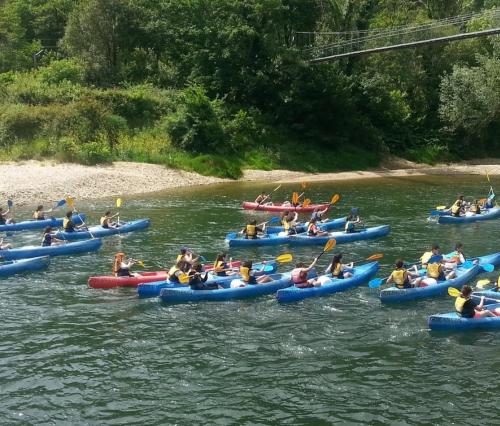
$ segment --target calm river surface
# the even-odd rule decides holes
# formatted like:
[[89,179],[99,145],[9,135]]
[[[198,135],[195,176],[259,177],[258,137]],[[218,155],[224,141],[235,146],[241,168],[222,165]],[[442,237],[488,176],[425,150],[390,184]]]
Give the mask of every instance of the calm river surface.
[[[121,219],[150,217],[153,225],[147,231],[106,239],[100,253],[54,259],[47,271],[0,281],[0,424],[125,424],[148,425],[173,424],[457,424],[498,423],[499,406],[500,334],[485,332],[454,334],[433,334],[427,330],[427,315],[453,310],[453,298],[443,297],[392,307],[381,306],[377,292],[364,286],[329,297],[312,299],[280,307],[273,296],[243,301],[165,306],[154,300],[138,300],[134,289],[96,290],[87,288],[88,275],[109,273],[114,252],[122,251],[144,260],[151,270],[171,265],[180,245],[186,245],[210,259],[224,247],[224,234],[243,225],[250,217],[269,218],[265,213],[250,213],[238,209],[242,200],[253,199],[262,188],[273,189],[277,185],[228,184],[172,191],[160,195],[124,198]],[[345,215],[351,206],[356,206],[368,225],[391,224],[391,236],[382,239],[338,246],[346,261],[384,252],[381,275],[385,275],[397,257],[414,260],[435,241],[447,252],[460,240],[469,256],[499,251],[500,220],[462,226],[440,225],[426,221],[429,209],[454,199],[458,192],[484,197],[489,188],[484,177],[418,177],[312,184],[306,195],[314,201],[329,200],[334,193],[342,194],[342,201],[332,209],[331,217]],[[319,249],[280,247],[230,251],[233,257],[267,258],[291,251],[296,260],[311,261]],[[114,204],[114,200],[78,203],[94,224],[100,213]],[[40,241],[40,233],[21,233],[8,239],[17,246]],[[291,194],[299,185],[283,185],[274,198]],[[321,259],[321,268],[325,268],[330,256]],[[500,178],[493,182],[500,189]],[[27,212],[14,211],[20,217]]]

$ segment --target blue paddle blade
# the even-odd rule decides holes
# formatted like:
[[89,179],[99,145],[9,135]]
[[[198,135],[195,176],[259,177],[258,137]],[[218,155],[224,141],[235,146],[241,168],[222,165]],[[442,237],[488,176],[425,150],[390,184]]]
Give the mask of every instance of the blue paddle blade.
[[237,238],[237,234],[235,233],[228,233],[225,238],[227,240],[235,239]]
[[282,220],[278,217],[273,217],[267,222],[270,223],[277,223],[281,221]]
[[475,264],[471,261],[468,261],[464,262],[461,266],[465,269],[471,269],[474,265]]
[[438,263],[442,261],[443,260],[443,256],[441,255],[434,255],[429,259],[427,263],[430,264],[434,263]]
[[7,206],[8,204],[9,209],[12,208],[13,204],[13,201],[12,200],[8,200],[7,202]]
[[376,278],[369,281],[368,286],[370,288],[378,288],[382,284],[383,280],[384,279],[378,278]]
[[64,199],[60,200],[56,205],[56,207],[60,207],[66,204],[66,200]]
[[493,264],[481,264],[481,268],[482,268],[484,272],[493,272],[495,268]]

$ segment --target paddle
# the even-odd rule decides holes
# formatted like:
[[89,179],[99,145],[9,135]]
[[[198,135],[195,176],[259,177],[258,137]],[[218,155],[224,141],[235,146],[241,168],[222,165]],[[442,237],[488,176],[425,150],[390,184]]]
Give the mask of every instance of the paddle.
[[[121,198],[117,198],[116,203],[116,207],[119,209],[120,208],[122,204],[122,200]],[[120,223],[120,219],[119,212],[118,210],[117,221],[117,225],[121,224]]]
[[305,199],[302,205],[302,207],[306,207],[310,205],[311,204],[311,200],[308,198],[306,199]]
[[332,205],[336,204],[339,200],[340,202],[341,196],[338,194],[334,194],[331,199],[330,203],[328,204]]
[[351,262],[354,264],[366,261],[372,261],[382,259],[384,256],[385,255],[381,253],[378,253],[374,254],[365,259],[362,259]]
[[327,252],[332,250],[336,245],[336,241],[335,239],[332,239],[328,240],[319,256],[315,257],[318,261],[320,257]]
[[61,199],[61,200],[57,202],[51,210],[54,210],[66,204],[66,200],[65,199]]
[[443,205],[439,205],[441,206],[436,206],[436,210],[443,210],[447,209],[447,206]]
[[[390,276],[389,274],[389,276],[382,278],[375,278],[369,281],[368,286],[370,288],[377,288],[381,286],[383,282],[385,282]],[[405,268],[415,265],[420,263],[420,260],[409,264],[405,264]]]
[[484,289],[485,286],[490,284],[492,282],[488,279],[480,279],[476,284],[476,288],[483,289]]
[[293,205],[297,205],[299,200],[299,196],[297,192],[293,192],[292,197],[292,203]]
[[76,212],[78,217],[83,225],[86,227],[92,239],[95,238],[91,231],[89,229],[85,222],[78,211],[76,209],[74,206],[74,200],[72,197],[68,196],[67,198],[66,196],[66,202],[70,208]]
[[[480,265],[484,272],[493,272],[495,268],[494,265],[486,263]],[[471,269],[471,268],[476,265],[470,260],[468,260],[461,265],[464,269]]]
[[[448,290],[448,295],[452,297],[459,297],[461,294],[460,290],[457,289],[453,287],[449,287]],[[500,303],[500,299],[497,299],[485,297],[485,300],[488,300],[498,302]],[[477,297],[482,297],[484,296],[474,295]]]

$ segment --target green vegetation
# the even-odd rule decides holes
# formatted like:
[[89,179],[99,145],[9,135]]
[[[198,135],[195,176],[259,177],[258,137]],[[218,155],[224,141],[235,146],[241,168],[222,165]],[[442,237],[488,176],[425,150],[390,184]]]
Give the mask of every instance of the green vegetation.
[[[433,162],[500,154],[500,42],[498,36],[369,56],[316,65],[305,64],[292,42],[296,31],[342,31],[387,27],[423,22],[499,6],[500,0],[457,0],[443,1],[351,0],[187,0],[151,2],[144,0],[3,0],[0,5],[0,159],[48,158],[94,164],[118,159],[160,163],[205,174],[238,178],[243,167],[324,171],[372,168],[388,152],[417,161]],[[481,29],[486,23],[481,18],[470,23],[471,29]]]

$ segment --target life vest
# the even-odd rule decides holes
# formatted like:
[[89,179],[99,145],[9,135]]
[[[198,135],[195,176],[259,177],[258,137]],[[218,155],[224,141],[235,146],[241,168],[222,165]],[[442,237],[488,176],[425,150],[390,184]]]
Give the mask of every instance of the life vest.
[[497,281],[497,288],[500,289],[500,274]]
[[282,221],[282,226],[283,224],[284,231],[288,231],[290,228],[290,224],[286,218],[285,217]]
[[70,219],[66,217],[63,220],[63,229],[66,231],[73,231],[74,229],[74,225],[71,219]]
[[440,264],[438,263],[427,264],[427,276],[436,279],[438,279],[440,275]]
[[226,269],[226,264],[224,261],[220,260],[214,262],[213,267],[214,271],[219,272],[224,269]]
[[454,263],[461,264],[461,254],[465,259],[465,256],[457,251],[455,251],[451,253],[447,260],[448,261]]
[[242,278],[241,279],[243,282],[248,283],[250,280],[250,271],[251,269],[247,267],[241,266],[239,270],[240,274]]
[[423,265],[428,263],[428,262],[434,255],[432,251],[428,251],[423,254],[420,259]]
[[247,237],[255,237],[257,234],[256,226],[254,225],[248,224],[246,227],[246,233]]
[[458,296],[455,301],[455,308],[457,312],[457,313],[462,314],[464,305],[468,299],[461,296]]
[[453,204],[451,208],[451,212],[454,214],[458,213],[460,210],[462,205],[462,201],[460,200],[456,200],[454,204]]
[[35,211],[33,215],[33,219],[36,220],[40,220],[44,219],[44,217],[43,212],[39,211]]
[[105,216],[104,216],[100,218],[100,224],[103,228],[104,226],[107,221],[107,217]]
[[291,275],[292,280],[294,284],[301,284],[307,281],[307,272],[303,271],[302,268],[296,268],[292,270]]
[[472,213],[479,214],[480,214],[480,209],[479,205],[473,204],[470,206],[470,210]]
[[315,223],[311,222],[308,226],[307,229],[307,233],[310,235],[316,235],[317,233],[317,229],[318,229]]
[[[188,281],[188,276],[187,274],[183,272],[175,265],[171,267],[168,273],[169,277],[169,279],[175,282],[176,281],[181,282],[179,283],[184,283]],[[181,274],[176,275],[177,271],[178,273],[180,270]]]
[[392,273],[391,275],[393,280],[397,287],[401,289],[404,288],[405,280],[405,275],[406,269],[402,268],[400,269],[395,269]]
[[184,255],[180,254],[178,255],[177,255],[176,259],[176,263],[183,259]]
[[332,276],[335,277],[339,277],[341,276],[343,271],[343,266],[341,262],[337,263],[333,271],[332,272]]

